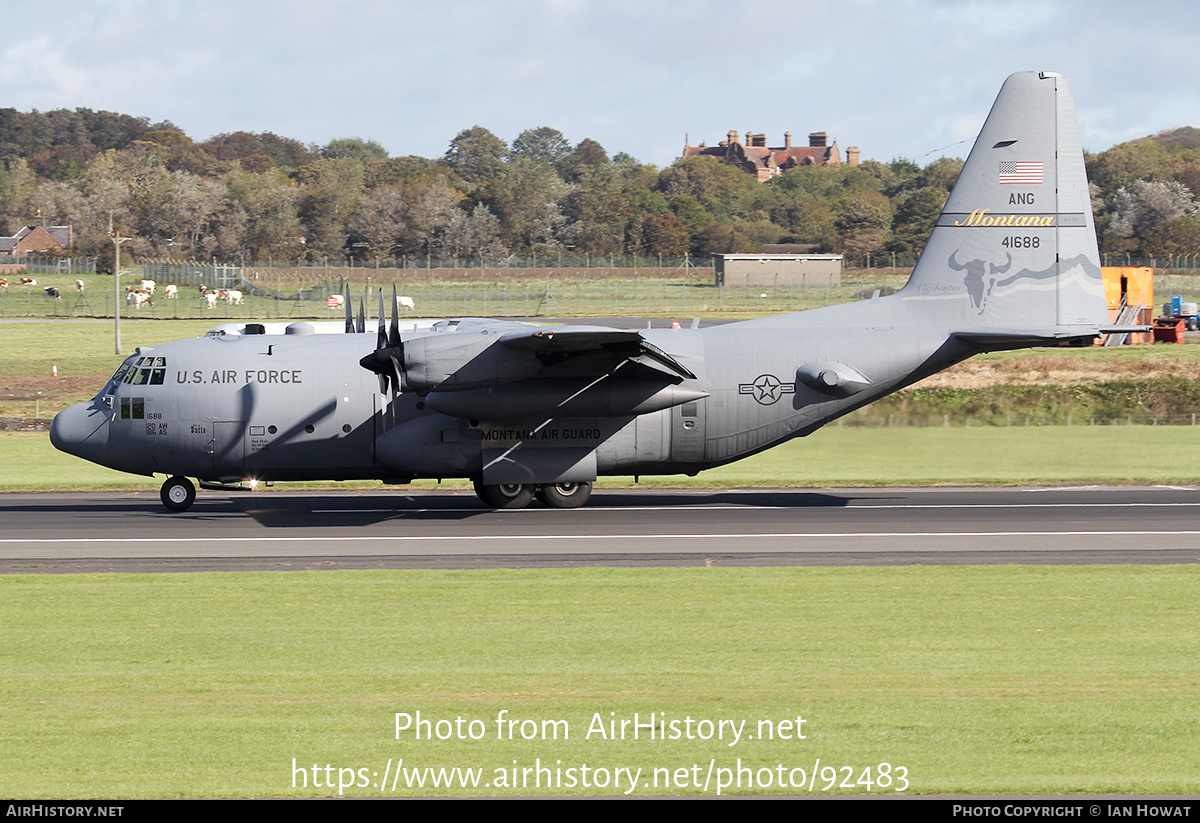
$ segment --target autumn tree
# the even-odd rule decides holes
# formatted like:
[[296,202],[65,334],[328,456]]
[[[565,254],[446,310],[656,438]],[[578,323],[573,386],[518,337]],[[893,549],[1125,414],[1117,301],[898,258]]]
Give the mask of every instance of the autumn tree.
[[536,129],[525,130],[513,141],[510,154],[514,160],[522,159],[538,164],[544,164],[553,169],[562,179],[567,179],[571,171],[572,147],[563,134],[555,128],[541,127]]
[[365,165],[371,161],[384,160],[388,159],[388,153],[384,147],[374,140],[364,140],[358,137],[334,139],[320,149],[320,157],[335,159],[356,159]]
[[482,126],[475,126],[460,132],[452,141],[442,161],[465,182],[473,187],[491,181],[503,173],[504,165],[509,155],[508,148],[504,141]]
[[342,255],[346,240],[346,227],[349,219],[356,209],[364,189],[362,162],[352,158],[322,158],[296,171],[295,176],[301,184],[299,217],[306,230],[308,251],[312,255],[334,257]]

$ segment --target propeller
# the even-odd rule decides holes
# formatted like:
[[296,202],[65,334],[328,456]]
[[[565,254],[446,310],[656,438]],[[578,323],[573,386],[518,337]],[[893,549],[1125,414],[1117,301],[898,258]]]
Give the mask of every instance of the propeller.
[[400,392],[403,367],[403,345],[400,335],[398,323],[399,305],[395,287],[393,287],[391,322],[385,328],[385,316],[382,289],[379,293],[379,321],[376,350],[360,359],[360,366],[378,374],[381,394],[390,391],[393,398]]
[[349,287],[347,283],[345,287],[343,298],[343,303],[345,307],[345,333],[349,334],[354,332],[354,321]]

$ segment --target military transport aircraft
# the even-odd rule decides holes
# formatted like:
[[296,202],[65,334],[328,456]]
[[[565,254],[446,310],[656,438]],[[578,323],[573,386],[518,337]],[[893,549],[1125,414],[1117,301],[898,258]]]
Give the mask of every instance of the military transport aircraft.
[[206,488],[242,488],[245,482],[368,479],[401,485],[415,478],[469,477],[488,506],[519,509],[536,497],[551,507],[583,505],[598,475],[694,474],[811,433],[828,422],[977,353],[1091,339],[1109,329],[1091,206],[1074,106],[1065,80],[1055,73],[1015,73],[1005,82],[909,282],[896,294],[853,303],[704,328],[628,330],[578,325],[543,327],[477,317],[443,321],[426,330],[399,331],[395,295],[387,328],[381,293],[378,332],[367,333],[361,306],[355,323],[348,310],[344,335],[313,334],[312,324],[293,323],[280,335],[261,328],[141,348],[125,361],[92,401],[67,408],[52,422],[51,439],[56,448],[114,469],[145,475],[166,474],[160,497],[168,510],[185,511],[195,500],[194,476]]

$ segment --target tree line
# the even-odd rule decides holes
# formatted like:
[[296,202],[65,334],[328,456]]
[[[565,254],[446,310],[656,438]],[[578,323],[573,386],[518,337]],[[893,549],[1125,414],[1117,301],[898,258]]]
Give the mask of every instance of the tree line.
[[[856,258],[893,253],[910,258],[920,252],[961,168],[962,161],[942,158],[922,167],[910,160],[866,161],[857,166],[797,167],[762,185],[752,175],[705,157],[681,159],[661,170],[621,152],[611,155],[592,138],[573,143],[553,127],[530,128],[508,143],[481,125],[462,130],[440,158],[393,157],[376,141],[342,137],[320,147],[268,132],[220,134],[198,143],[170,122],[84,109],[24,113],[0,108],[0,233],[10,236],[24,225],[72,225],[76,255],[110,255],[109,222],[131,240],[122,248],[144,258],[249,260],[394,259],[405,256],[470,257],[557,253],[678,256],[759,251],[764,244],[795,243]],[[1102,252],[1162,256],[1200,252],[1200,208],[1193,195],[1200,183],[1200,130],[1186,128],[1122,144],[1087,159]]]

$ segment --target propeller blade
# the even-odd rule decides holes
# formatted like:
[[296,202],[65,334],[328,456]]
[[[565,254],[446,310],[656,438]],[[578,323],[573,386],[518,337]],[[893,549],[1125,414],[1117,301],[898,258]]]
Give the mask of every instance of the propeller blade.
[[400,389],[401,361],[402,354],[398,358],[396,349],[390,352],[391,365],[393,370],[391,377],[392,381],[391,392],[394,400]]
[[393,286],[393,295],[391,319],[389,330],[388,343],[389,346],[399,346],[401,342],[398,325],[399,305],[395,286]]
[[360,334],[365,333],[365,324],[366,320],[365,313],[365,306],[364,299],[360,296],[360,302],[359,311],[355,327],[355,331]]
[[353,313],[349,287],[347,283],[344,290],[343,299],[345,310],[345,333],[354,333],[354,328]]
[[381,349],[386,347],[388,340],[386,328],[386,322],[382,289],[380,289],[378,296],[378,326],[377,349]]

